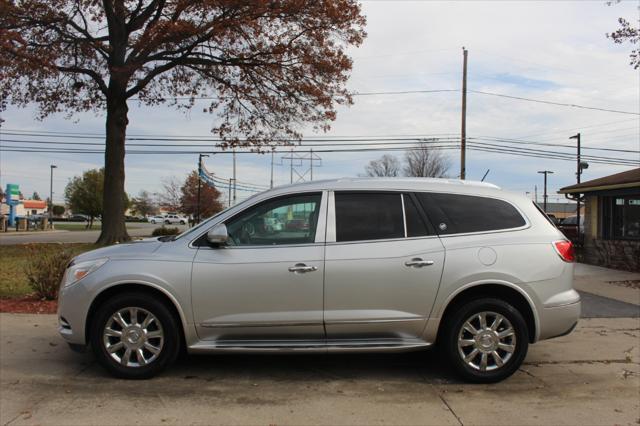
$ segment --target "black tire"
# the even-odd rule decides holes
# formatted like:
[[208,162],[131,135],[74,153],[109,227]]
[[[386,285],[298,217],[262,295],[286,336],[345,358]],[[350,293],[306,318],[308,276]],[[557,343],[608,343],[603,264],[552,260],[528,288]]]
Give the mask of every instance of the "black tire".
[[168,225],[171,223],[169,220],[165,220],[165,222],[164,223]]
[[181,220],[180,223],[181,225],[185,225],[185,221],[183,220]]
[[[99,307],[91,324],[90,337],[91,345],[94,353],[99,362],[108,372],[117,377],[127,379],[147,379],[156,375],[174,362],[180,350],[181,341],[179,329],[179,322],[165,303],[152,297],[148,294],[139,292],[128,292],[114,296]],[[145,310],[152,314],[160,324],[163,336],[161,348],[155,359],[144,366],[126,366],[119,363],[108,353],[103,338],[103,333],[112,316],[122,308],[134,307]]]
[[[458,375],[466,381],[474,383],[492,383],[501,381],[509,377],[520,367],[526,356],[528,348],[529,338],[528,328],[522,314],[514,307],[503,300],[492,298],[485,298],[471,301],[455,308],[444,320],[439,349],[444,358]],[[495,313],[503,316],[513,328],[515,341],[508,337],[501,342],[510,345],[515,342],[515,349],[503,365],[499,367],[493,354],[486,355],[488,365],[485,371],[481,371],[482,350],[472,359],[470,364],[463,359],[463,354],[469,356],[476,346],[458,348],[459,335],[466,340],[474,340],[471,333],[462,330],[463,326],[468,319],[484,312]],[[499,348],[495,353],[501,357],[507,357],[509,353]],[[491,325],[496,316],[487,315],[487,324]],[[506,328],[503,321],[497,331],[502,331]],[[479,328],[479,318],[472,321],[478,321],[476,329]]]

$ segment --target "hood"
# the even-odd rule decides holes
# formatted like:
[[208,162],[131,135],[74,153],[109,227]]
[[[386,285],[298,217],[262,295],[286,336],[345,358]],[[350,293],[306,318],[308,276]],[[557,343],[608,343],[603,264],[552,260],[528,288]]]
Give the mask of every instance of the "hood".
[[122,243],[93,250],[78,255],[74,260],[78,262],[102,258],[142,258],[152,255],[163,243],[156,237],[152,238],[147,238],[126,243]]

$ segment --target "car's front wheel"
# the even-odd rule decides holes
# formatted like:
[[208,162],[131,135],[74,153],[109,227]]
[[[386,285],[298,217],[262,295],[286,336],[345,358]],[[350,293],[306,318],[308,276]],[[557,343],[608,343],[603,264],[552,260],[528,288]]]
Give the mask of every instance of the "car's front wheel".
[[521,365],[527,353],[529,337],[526,323],[522,315],[514,306],[500,299],[486,298],[469,302],[460,306],[446,317],[443,332],[442,351],[456,372],[465,380],[477,383],[489,383],[501,381],[514,373]]
[[131,292],[117,295],[105,303],[98,309],[92,323],[91,342],[93,350],[99,362],[114,376],[129,379],[145,379],[153,376],[175,361],[179,352],[180,338],[178,323],[167,306],[162,302],[144,293]]

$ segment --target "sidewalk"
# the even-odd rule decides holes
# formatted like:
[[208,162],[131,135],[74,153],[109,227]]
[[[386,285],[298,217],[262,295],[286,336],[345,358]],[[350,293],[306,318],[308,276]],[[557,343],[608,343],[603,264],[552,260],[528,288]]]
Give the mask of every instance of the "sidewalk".
[[10,230],[6,232],[0,232],[0,237],[5,236],[11,236],[34,235],[42,235],[69,232],[68,230],[59,230],[53,229],[55,230],[40,231],[42,230],[30,231],[14,231]]
[[640,288],[636,283],[635,288],[628,284],[629,281],[636,281],[640,282],[640,273],[636,273],[605,268],[581,263],[577,263],[575,268],[574,279],[574,286],[577,290],[612,299],[640,306]]

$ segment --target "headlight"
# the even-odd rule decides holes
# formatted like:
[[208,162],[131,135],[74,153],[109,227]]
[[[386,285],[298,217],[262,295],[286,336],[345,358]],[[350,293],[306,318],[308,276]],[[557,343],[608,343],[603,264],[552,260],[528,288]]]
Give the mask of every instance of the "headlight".
[[106,258],[101,259],[91,260],[77,263],[73,263],[69,266],[65,272],[63,280],[63,288],[73,284],[77,282],[99,268],[109,260]]

